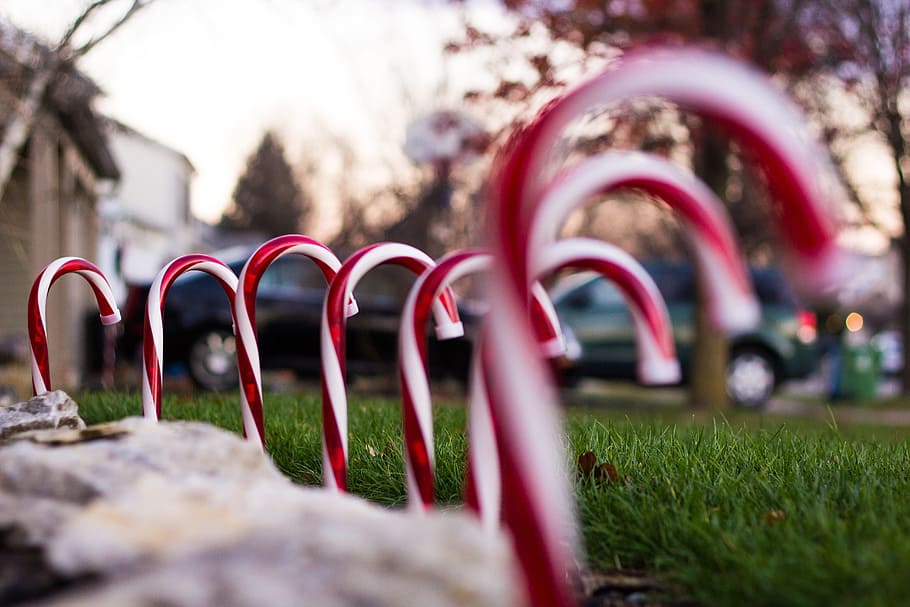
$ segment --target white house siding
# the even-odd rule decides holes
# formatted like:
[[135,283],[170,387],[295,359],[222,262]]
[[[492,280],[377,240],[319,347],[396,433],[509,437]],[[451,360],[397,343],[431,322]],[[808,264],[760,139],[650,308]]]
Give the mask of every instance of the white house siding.
[[[176,256],[195,251],[198,243],[197,223],[192,217],[189,206],[189,187],[194,169],[182,154],[123,125],[112,123],[110,129],[110,145],[121,171],[121,179],[117,188],[102,201],[102,223],[99,258],[102,269],[108,274],[115,292],[122,299],[125,293],[124,282],[150,282],[165,263]],[[121,274],[117,275],[115,260],[119,250]]]

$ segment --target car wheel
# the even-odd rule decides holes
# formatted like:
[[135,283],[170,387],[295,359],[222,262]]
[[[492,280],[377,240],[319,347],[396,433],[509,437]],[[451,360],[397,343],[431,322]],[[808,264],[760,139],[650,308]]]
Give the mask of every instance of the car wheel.
[[197,387],[210,391],[220,391],[236,387],[238,382],[236,339],[229,331],[222,329],[212,329],[200,333],[192,342],[188,352],[187,369],[191,379]]
[[734,403],[742,407],[759,408],[765,405],[770,398],[776,386],[777,378],[774,361],[768,353],[756,348],[746,348],[733,351],[727,367],[726,382],[728,394]]

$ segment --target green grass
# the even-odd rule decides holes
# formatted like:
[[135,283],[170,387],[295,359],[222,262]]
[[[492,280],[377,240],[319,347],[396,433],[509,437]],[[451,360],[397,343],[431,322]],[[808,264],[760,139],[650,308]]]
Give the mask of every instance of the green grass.
[[[910,605],[910,441],[905,430],[838,425],[833,416],[825,423],[738,414],[728,419],[699,418],[680,411],[663,411],[653,418],[625,412],[570,412],[568,416],[569,459],[589,450],[616,467],[622,480],[609,484],[581,480],[576,488],[587,557],[594,569],[641,568],[668,581],[676,599],[692,600],[703,605]],[[396,402],[357,398],[351,403],[351,488],[355,493],[384,504],[397,504],[405,500],[400,417]],[[318,484],[321,469],[319,399],[313,396],[269,396],[266,401],[266,430],[272,455],[277,465],[295,481]],[[464,412],[460,407],[436,408],[438,480],[442,501],[458,501],[464,470]],[[165,418],[204,419],[236,431],[240,428],[237,396],[164,399]],[[86,422],[99,422],[139,413],[141,407],[136,396],[85,394],[78,401]]]

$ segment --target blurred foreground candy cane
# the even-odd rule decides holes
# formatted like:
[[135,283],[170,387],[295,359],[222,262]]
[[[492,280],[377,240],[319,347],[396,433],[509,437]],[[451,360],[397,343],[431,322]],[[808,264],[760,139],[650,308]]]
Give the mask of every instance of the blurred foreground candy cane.
[[[550,243],[536,261],[534,275],[540,278],[565,269],[594,271],[616,284],[626,299],[633,321],[637,345],[637,372],[640,382],[647,385],[664,385],[678,382],[681,375],[679,363],[676,357],[672,326],[665,302],[652,278],[636,260],[623,251],[608,243],[582,238],[572,238]],[[486,529],[493,529],[498,521],[500,510],[499,494],[502,483],[499,470],[492,470],[487,461],[498,461],[494,424],[486,383],[481,364],[485,357],[481,355],[472,359],[469,416],[469,474],[478,474],[468,485],[469,494],[465,497],[468,505],[479,514]],[[482,349],[485,338],[481,337],[478,347]]]
[[69,273],[76,273],[87,280],[94,294],[100,312],[102,325],[111,325],[120,322],[120,313],[108,282],[99,269],[93,264],[84,259],[76,257],[62,257],[48,264],[39,274],[33,284],[28,299],[27,320],[30,345],[33,394],[37,396],[49,392],[51,384],[46,321],[46,303],[49,289],[58,278]]
[[[435,267],[423,273],[413,285],[404,304],[399,335],[399,375],[401,379],[406,468],[410,508],[421,513],[431,508],[435,500],[434,480],[435,466],[431,398],[427,366],[427,341],[426,328],[432,308],[438,296],[454,282],[471,274],[487,270],[492,260],[491,256],[484,251],[468,249],[451,253],[439,260]],[[538,282],[532,286],[531,321],[536,330],[538,343],[545,356],[558,356],[564,352],[565,343],[554,308],[546,292]],[[497,495],[483,502],[493,504],[491,517],[494,523],[498,521],[499,514],[498,481],[488,484]],[[479,460],[490,473],[498,475],[498,461],[493,452],[491,458]],[[484,476],[469,472],[469,480]],[[477,495],[476,489],[470,489],[469,494]],[[479,510],[483,518],[485,511]],[[468,461],[478,462],[476,458]]]
[[654,155],[635,152],[608,152],[593,156],[559,173],[544,191],[530,229],[530,254],[532,258],[548,250],[546,245],[554,241],[570,213],[600,194],[626,188],[638,189],[663,201],[670,206],[681,219],[694,251],[700,278],[704,285],[709,317],[717,330],[738,331],[752,329],[760,318],[760,306],[754,295],[744,261],[740,253],[728,215],[719,199],[700,179],[671,162]]
[[[286,255],[297,254],[310,258],[318,267],[329,285],[342,263],[328,247],[316,240],[303,235],[289,234],[274,238],[261,245],[251,256],[241,271],[235,298],[237,351],[241,388],[241,405],[244,433],[248,440],[256,442],[265,447],[261,369],[255,319],[255,305],[259,284],[262,276],[275,260]],[[351,297],[346,308],[346,315],[351,316],[357,313],[356,302]]]
[[237,284],[237,278],[229,267],[216,258],[200,254],[190,254],[176,258],[166,265],[158,274],[151,285],[148,296],[143,339],[143,364],[142,393],[143,413],[145,418],[157,420],[161,414],[161,385],[163,373],[163,355],[164,351],[162,315],[168,290],[175,280],[184,273],[192,270],[205,272],[213,276],[221,286],[229,300],[234,321],[236,327],[236,315],[234,311],[234,303]]
[[[347,491],[348,430],[345,379],[345,308],[357,283],[368,271],[380,265],[391,264],[403,267],[419,275],[436,265],[432,259],[420,250],[405,244],[388,242],[375,244],[359,250],[344,262],[329,287],[323,308],[321,324],[321,350],[323,397],[323,471],[325,486],[338,491]],[[454,297],[448,289],[440,295],[433,304],[437,339],[448,339],[463,335],[463,326],[459,317]]]
[[483,374],[493,417],[502,470],[504,518],[512,536],[515,554],[522,568],[526,603],[535,607],[563,607],[576,604],[567,580],[577,542],[561,442],[562,432],[554,391],[538,358],[533,355],[533,335],[525,321],[532,260],[531,232],[540,199],[548,183],[544,171],[553,145],[569,122],[596,106],[639,96],[658,96],[707,117],[724,127],[759,160],[779,201],[777,217],[795,267],[800,268],[804,287],[823,288],[841,277],[834,219],[825,213],[837,182],[819,146],[809,139],[804,119],[768,81],[729,59],[699,51],[676,49],[634,52],[618,65],[548,105],[533,123],[513,136],[497,156],[490,185],[490,238],[494,258],[490,313],[482,336]]

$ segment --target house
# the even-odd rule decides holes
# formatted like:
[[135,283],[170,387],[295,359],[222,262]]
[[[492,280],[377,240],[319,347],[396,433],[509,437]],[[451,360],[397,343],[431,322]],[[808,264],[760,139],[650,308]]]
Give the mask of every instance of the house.
[[[104,123],[94,111],[92,103],[100,91],[90,80],[71,66],[63,66],[51,81],[8,184],[0,200],[0,345],[24,344],[26,337],[27,299],[32,282],[43,266],[65,254],[96,260],[98,232],[97,195],[100,184],[119,178],[119,171],[107,141]],[[85,317],[95,304],[90,290],[79,277],[64,277],[51,289],[47,310],[53,386],[78,384],[84,361]],[[19,101],[37,69],[47,64],[52,56],[50,50],[31,36],[6,23],[0,22],[0,138],[18,111]]]
[[201,223],[192,215],[190,207],[190,184],[195,171],[189,160],[181,153],[117,121],[107,119],[106,130],[111,150],[121,173],[120,180],[99,201],[100,231],[98,265],[108,278],[119,301],[124,301],[126,282],[151,282],[160,269],[174,257],[199,250]]

